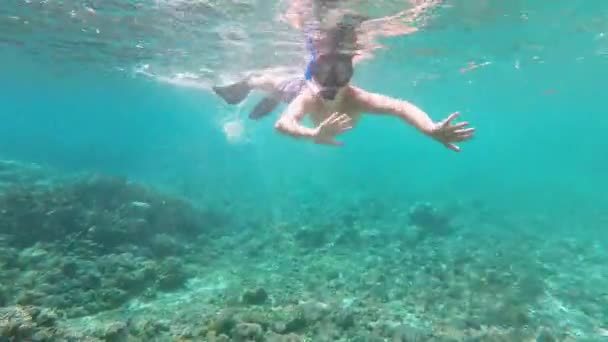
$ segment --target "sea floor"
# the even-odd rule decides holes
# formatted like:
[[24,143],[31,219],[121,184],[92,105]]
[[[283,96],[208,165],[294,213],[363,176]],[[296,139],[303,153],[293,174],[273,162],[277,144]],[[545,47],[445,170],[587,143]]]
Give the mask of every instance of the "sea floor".
[[[247,229],[230,229],[230,219],[145,187],[96,175],[56,180],[32,165],[0,162],[3,213],[0,249],[0,340],[14,341],[600,341],[608,339],[608,254],[605,241],[562,236],[531,228],[539,218],[528,218],[517,213],[493,222],[490,214],[465,216],[453,220],[429,203],[411,203],[402,211],[408,214],[401,219],[352,217],[336,225],[332,217],[306,225],[295,222],[262,222]],[[52,216],[63,211],[61,220],[33,218],[39,212]],[[73,201],[77,198],[98,198],[101,191],[104,201]],[[66,227],[60,234],[52,234],[59,226]]]

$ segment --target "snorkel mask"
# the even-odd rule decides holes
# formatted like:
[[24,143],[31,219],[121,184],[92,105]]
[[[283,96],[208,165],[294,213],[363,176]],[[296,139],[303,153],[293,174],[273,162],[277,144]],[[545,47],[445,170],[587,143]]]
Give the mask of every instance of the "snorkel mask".
[[364,19],[363,17],[349,14],[342,11],[336,11],[327,21],[320,30],[319,34],[316,41],[312,38],[316,35],[307,32],[307,48],[311,55],[311,59],[309,63],[305,74],[306,78],[314,87],[317,93],[325,100],[334,100],[340,90],[350,82],[353,74],[353,58],[357,50],[356,27],[358,27]]
[[310,68],[311,79],[316,85],[322,98],[328,100],[334,100],[341,88],[345,87],[350,81],[354,72],[352,60],[353,56],[351,54],[337,53],[331,53],[329,54],[322,54],[316,57]]

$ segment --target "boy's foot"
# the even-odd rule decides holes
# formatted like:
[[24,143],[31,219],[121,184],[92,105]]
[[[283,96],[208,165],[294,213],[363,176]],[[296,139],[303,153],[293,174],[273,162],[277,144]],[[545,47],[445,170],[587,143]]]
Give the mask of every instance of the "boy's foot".
[[255,120],[259,119],[271,113],[279,104],[280,100],[270,96],[268,96],[261,100],[254,108],[249,114],[249,118]]
[[246,80],[240,82],[225,86],[213,86],[212,88],[215,93],[219,96],[223,98],[227,103],[232,105],[237,104],[243,101],[247,96],[251,90]]

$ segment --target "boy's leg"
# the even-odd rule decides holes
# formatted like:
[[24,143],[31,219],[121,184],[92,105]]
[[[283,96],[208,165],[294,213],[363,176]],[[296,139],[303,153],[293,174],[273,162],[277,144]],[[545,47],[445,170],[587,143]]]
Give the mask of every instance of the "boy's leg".
[[[267,86],[271,86],[276,89],[259,102],[249,114],[249,118],[256,120],[266,116],[274,111],[281,101],[282,102],[290,103],[300,93],[302,88],[305,84],[305,80],[300,77],[290,78],[279,83],[276,83],[279,79],[268,79],[264,81],[271,82],[264,85]],[[258,86],[262,86],[260,83]]]
[[283,80],[273,76],[267,75],[252,75],[248,77],[248,84],[251,89],[267,92],[272,94],[276,93],[280,91],[280,87]]
[[266,116],[273,112],[280,103],[280,99],[275,96],[268,96],[259,101],[258,103],[249,114],[249,118],[255,120],[261,119],[261,118]]
[[224,86],[213,86],[212,89],[217,95],[221,97],[229,104],[238,104],[244,100],[252,90],[258,90],[267,92],[274,94],[279,91],[280,81],[278,78],[266,75],[251,75],[236,83]]

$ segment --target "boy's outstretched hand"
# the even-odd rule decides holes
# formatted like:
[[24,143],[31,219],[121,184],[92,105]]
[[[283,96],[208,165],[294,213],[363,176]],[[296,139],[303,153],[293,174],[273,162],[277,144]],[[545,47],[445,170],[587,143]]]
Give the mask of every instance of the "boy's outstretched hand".
[[465,128],[468,124],[468,122],[463,122],[451,125],[452,121],[460,115],[459,111],[451,114],[445,119],[435,124],[435,126],[430,134],[430,136],[437,140],[453,151],[459,152],[460,148],[453,143],[457,142],[462,142],[471,139],[475,130],[474,128]]
[[314,141],[319,144],[324,144],[336,146],[342,146],[341,142],[335,140],[336,136],[348,130],[352,129],[352,121],[350,117],[346,114],[334,113],[320,124],[316,129]]

